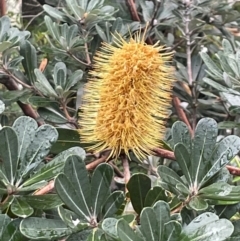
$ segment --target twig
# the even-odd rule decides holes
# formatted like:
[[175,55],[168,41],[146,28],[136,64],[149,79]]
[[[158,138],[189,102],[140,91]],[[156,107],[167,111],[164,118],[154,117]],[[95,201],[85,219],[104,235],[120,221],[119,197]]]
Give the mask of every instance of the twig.
[[[54,188],[54,182],[52,179],[48,184],[34,193],[34,195],[41,195],[51,192]],[[98,165],[101,163],[106,161],[108,157],[108,153],[107,155],[105,155],[98,159],[92,162],[87,165],[86,164],[86,168],[87,170],[91,170],[93,169]]]
[[128,182],[129,181],[131,176],[130,172],[129,163],[127,156],[125,154],[123,155],[122,156],[122,161],[124,172],[125,187],[125,191],[127,192],[127,188],[126,186]]
[[[141,22],[141,20],[137,12],[136,6],[134,0],[126,0],[126,3],[129,9],[132,19],[135,21]],[[153,43],[152,39],[149,36],[146,40],[146,43],[152,45]]]
[[[36,120],[39,126],[43,124],[45,123],[38,120],[40,116],[38,114],[31,106],[32,105],[22,103],[21,101],[17,101],[18,105],[19,105],[23,112],[26,116],[29,116]],[[18,90],[18,86],[16,82],[12,79],[8,77],[9,78],[1,78],[0,81],[3,85],[5,85],[8,90]]]
[[[155,148],[153,151],[157,154],[157,156],[165,158],[172,160],[176,160],[174,153],[174,152],[159,148]],[[240,168],[235,167],[228,165],[226,165],[226,167],[231,174],[236,176],[240,176]]]
[[37,17],[41,16],[44,12],[44,11],[39,12],[38,14],[34,15],[34,17],[30,19],[32,20],[29,20],[29,21],[25,27],[24,30],[26,30],[29,26]]
[[114,165],[112,161],[111,161],[109,162],[108,162],[113,168],[116,175],[122,178],[124,177],[124,175],[115,164]]
[[191,33],[189,27],[190,22],[191,20],[190,16],[191,12],[191,8],[192,0],[186,0],[185,2],[186,6],[185,13],[185,29],[186,45],[187,63],[187,67],[188,79],[189,85],[191,89],[193,100],[192,107],[193,111],[192,116],[192,128],[194,133],[194,131],[196,126],[197,118],[197,113],[196,104],[197,100],[196,93],[196,84],[194,80],[193,81],[192,67],[192,63],[191,56],[192,52],[191,47]]
[[88,49],[88,45],[89,44],[85,43],[85,51],[86,55],[87,63],[90,67],[91,64],[91,61]]
[[18,83],[22,85],[24,87],[29,89],[33,89],[33,87],[23,82],[16,77],[4,66],[2,66],[2,68],[4,72],[2,72],[2,73],[6,74],[13,79]]
[[81,64],[86,66],[90,66],[90,64],[82,61],[79,59],[73,54],[69,51],[66,52],[69,54],[70,58],[71,57],[75,60]]
[[191,136],[193,137],[194,134],[190,124],[187,118],[185,113],[182,108],[180,104],[181,104],[181,103],[178,97],[174,96],[176,97],[173,97],[173,103],[176,110],[178,116],[180,120],[181,120],[188,126]]
[[6,16],[6,1],[4,0],[0,0],[0,17],[4,16],[5,14]]

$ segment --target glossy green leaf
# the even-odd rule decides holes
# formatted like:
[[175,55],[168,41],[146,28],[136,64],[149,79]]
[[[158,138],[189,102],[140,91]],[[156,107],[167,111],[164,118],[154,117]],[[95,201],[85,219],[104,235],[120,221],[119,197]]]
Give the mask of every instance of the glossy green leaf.
[[172,133],[172,137],[174,145],[179,144],[177,143],[182,143],[187,149],[189,153],[191,150],[191,136],[189,130],[189,129],[185,123],[180,121],[177,121],[173,124],[171,132]]
[[202,198],[217,200],[236,201],[240,201],[240,186],[234,186],[224,182],[217,182],[219,183],[214,183],[204,188],[200,189],[199,194]]
[[57,128],[57,129],[59,136],[57,141],[53,145],[51,149],[51,153],[57,154],[69,148],[77,146],[81,147],[85,147],[80,142],[80,136],[77,130],[68,129],[64,128]]
[[175,172],[171,169],[166,166],[160,165],[162,166],[159,166],[157,170],[160,177],[162,181],[168,184],[172,185],[176,187],[177,184],[180,183],[184,185],[184,183],[177,173]]
[[28,81],[32,84],[34,84],[36,80],[36,77],[34,73],[34,69],[38,68],[37,61],[37,55],[35,47],[28,41],[24,41],[20,46],[20,55],[24,57],[22,61],[22,64],[24,68],[26,74],[28,78]]
[[61,86],[64,90],[64,88],[66,84],[67,73],[67,69],[65,63],[61,62],[58,62],[54,67],[53,79],[55,84],[55,86]]
[[58,105],[58,102],[50,99],[48,98],[46,98],[38,96],[31,96],[28,100],[28,101],[32,106],[37,107],[47,107],[54,106]]
[[34,83],[34,84],[38,90],[44,94],[45,96],[49,97],[53,97],[57,98],[58,96],[57,94],[44,75],[39,69],[35,69],[34,71],[35,77],[36,75],[37,82]]
[[146,240],[151,241],[162,240],[160,239],[161,233],[159,233],[159,229],[158,222],[156,222],[156,215],[153,209],[149,207],[147,207],[142,210],[140,217],[141,226],[140,229],[142,233]]
[[218,133],[217,124],[215,120],[211,118],[202,118],[198,123],[195,132],[195,134],[192,146],[192,154],[191,158],[192,160],[192,164],[190,167],[190,172],[192,179],[196,183],[197,183],[201,182],[206,173],[207,169],[207,166],[211,157],[213,149],[214,149],[216,142],[217,135]]
[[32,215],[34,211],[33,209],[27,202],[20,198],[15,197],[13,203],[11,205],[11,212],[15,215],[19,217],[24,218],[28,217]]
[[183,230],[182,237],[179,241],[207,241],[205,240],[212,241],[222,241],[229,237],[230,237],[233,232],[233,226],[231,222],[229,220],[225,219],[219,219],[217,215],[213,213],[212,213],[207,212],[202,214],[197,217]]
[[127,184],[127,188],[130,194],[130,197],[132,205],[135,211],[139,214],[141,213],[141,211],[144,207],[145,198],[146,198],[148,192],[151,188],[151,180],[148,176],[144,174],[139,173],[137,174],[133,174],[128,183]]
[[62,201],[59,197],[58,195],[54,194],[49,194],[45,195],[26,195],[18,198],[18,200],[22,200],[27,203],[32,207],[36,209],[46,210],[55,208],[61,205],[62,205]]
[[18,156],[20,163],[21,163],[20,168],[17,172],[17,180],[21,174],[21,173],[25,167],[24,164],[22,165],[23,164],[25,160],[25,156],[28,148],[30,144],[33,140],[35,135],[35,133],[38,127],[37,122],[33,119],[29,117],[23,116],[21,117],[19,117],[14,123],[12,127],[15,131],[18,137],[19,147],[19,151]]
[[182,229],[182,228],[180,223],[176,221],[171,221],[167,223],[164,226],[164,235],[162,240],[177,241],[179,241],[179,237],[181,233]]
[[11,219],[5,214],[0,214],[0,237],[2,237],[2,234],[7,225],[11,222]]
[[14,219],[16,220],[13,220],[9,223],[8,224],[5,228],[1,236],[1,241],[29,241],[29,239],[25,237],[21,233],[19,229],[20,220],[18,219]]
[[61,173],[62,174],[59,174],[55,180],[55,186],[54,184],[57,193],[63,202],[74,212],[81,218],[88,222],[92,221],[91,220],[91,216],[88,216],[80,207],[85,206],[84,201],[80,199],[80,197],[76,190],[75,190],[73,185],[69,180],[65,174]]
[[64,173],[68,179],[71,183],[76,193],[80,200],[79,201],[79,207],[81,210],[85,215],[86,216],[91,217],[91,209],[90,211],[91,205],[91,189],[90,187],[88,173],[86,169],[84,161],[80,157],[75,155],[72,155],[67,158],[64,169]]
[[184,144],[180,143],[177,143],[174,148],[174,152],[176,159],[176,160],[180,167],[189,185],[193,183],[191,175],[189,171],[189,168],[191,164],[191,158],[189,153],[187,149]]
[[124,193],[121,191],[115,191],[108,197],[102,209],[102,214],[103,218],[105,218],[113,216],[120,208],[124,201],[125,197]]
[[[29,172],[33,170],[40,164],[43,159],[49,152],[52,145],[52,143],[56,142],[57,138],[58,138],[58,134],[55,128],[49,125],[43,125],[39,127],[35,133],[35,136],[28,147],[25,155],[24,162],[22,160],[21,165],[21,170],[20,180],[24,179],[29,173]],[[32,164],[34,163],[35,165]]]
[[117,227],[118,238],[119,237],[121,241],[141,241],[143,240],[139,238],[130,227],[126,221],[122,219],[120,219],[117,223],[116,225]]
[[211,72],[212,73],[218,78],[222,78],[222,71],[212,60],[208,55],[207,53],[201,52],[200,54],[204,62],[207,66],[208,68]]
[[233,159],[236,156],[240,149],[240,137],[231,135],[226,137],[218,143],[215,149],[210,158],[211,162],[208,164],[207,168],[207,173],[205,173],[205,175],[202,179],[200,185],[202,185],[207,182],[210,178],[220,171],[220,169],[227,165],[227,163]]
[[23,235],[31,239],[37,239],[41,240],[42,239],[49,240],[58,239],[67,235],[71,234],[71,229],[68,228],[63,221],[54,219],[56,220],[47,219],[41,218],[31,217],[26,219],[25,219],[21,222],[20,226],[20,230]]
[[206,210],[208,207],[208,203],[203,199],[200,197],[196,196],[192,198],[188,204],[191,209],[198,211]]
[[112,181],[113,175],[113,170],[111,166],[107,164],[103,163],[103,164],[98,165],[94,172],[92,176],[91,183],[91,192],[92,206],[93,214],[96,218],[100,212],[103,205],[110,193],[110,186]]
[[146,196],[144,204],[144,207],[149,207],[153,206],[156,202],[160,200],[164,201],[168,201],[169,198],[168,197],[166,194],[165,190],[163,189],[159,186],[155,186],[149,190]]
[[45,120],[51,123],[64,124],[68,122],[68,121],[64,115],[60,110],[55,108],[49,107],[43,108],[45,107],[40,107],[39,109],[38,107],[38,112],[41,117]]
[[153,207],[154,212],[156,216],[156,220],[158,224],[159,241],[160,240],[161,240],[164,234],[164,226],[167,222],[171,221],[170,216],[170,208],[168,204],[166,202],[162,201],[158,201]]
[[12,128],[8,127],[4,127],[4,128],[0,130],[0,156],[3,161],[3,164],[4,170],[2,170],[9,182],[13,185],[15,180],[16,173],[18,164],[18,154],[19,150],[18,143],[18,139],[16,133]]
[[111,237],[113,238],[117,238],[118,237],[116,225],[118,221],[118,219],[112,218],[107,218],[103,220],[102,224],[102,228],[104,231],[105,232]]
[[65,162],[68,156],[73,155],[77,155],[84,160],[86,155],[85,151],[82,148],[78,147],[73,147],[62,152],[58,155],[54,157],[51,161],[46,164],[41,168],[37,170],[37,172],[33,175],[25,182],[23,184],[24,187],[41,181],[43,180],[47,181],[53,178],[59,173],[63,170]]

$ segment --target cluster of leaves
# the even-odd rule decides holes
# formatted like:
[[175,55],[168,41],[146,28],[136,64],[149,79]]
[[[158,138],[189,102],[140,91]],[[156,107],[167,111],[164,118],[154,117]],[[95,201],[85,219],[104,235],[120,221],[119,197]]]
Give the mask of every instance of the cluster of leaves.
[[[1,241],[16,240],[59,240],[63,238],[68,241],[81,240],[97,240],[115,241],[136,240],[205,241],[226,240],[230,241],[239,240],[240,234],[240,225],[238,214],[240,199],[240,187],[234,183],[226,166],[240,151],[240,138],[236,135],[230,135],[224,138],[218,135],[218,128],[234,128],[240,125],[236,123],[239,113],[239,40],[231,34],[232,27],[239,24],[240,14],[236,6],[224,1],[208,0],[180,1],[176,0],[166,1],[136,1],[135,7],[141,21],[130,17],[135,14],[130,12],[124,1],[84,0],[56,1],[56,7],[44,4],[47,45],[43,46],[32,43],[30,32],[11,27],[9,17],[0,17],[0,200],[0,237]],[[150,157],[142,163],[134,158],[130,165],[133,174],[126,186],[126,193],[119,187],[122,168],[118,163],[98,164],[92,172],[94,156],[84,151],[84,146],[79,142],[77,114],[88,72],[92,67],[92,59],[102,41],[112,43],[112,34],[119,32],[125,39],[140,28],[144,28],[149,21],[150,26],[147,33],[147,41],[159,41],[175,51],[174,61],[177,71],[177,80],[173,94],[186,104],[184,109],[195,132],[193,138],[187,125],[179,121],[173,123],[164,147],[175,154],[176,162]],[[15,110],[18,105],[23,113],[34,118],[22,116],[15,120],[10,112]],[[44,188],[48,182],[55,190],[49,194]],[[117,184],[117,190],[113,190],[112,184]],[[212,58],[212,53],[217,53],[216,58]]]
[[[85,163],[86,154],[82,148],[78,147],[71,148],[60,153],[49,162],[44,160],[50,151],[52,145],[58,139],[58,132],[53,126],[46,124],[38,127],[36,121],[31,118],[22,116],[18,118],[11,127],[5,126],[0,132],[0,155],[2,162],[0,169],[0,183],[1,207],[0,222],[2,227],[0,234],[1,240],[57,240],[64,237],[68,240],[175,240],[183,241],[188,240],[222,240],[233,240],[238,235],[238,229],[234,230],[232,222],[226,218],[220,218],[223,214],[230,219],[234,203],[236,206],[240,201],[240,188],[228,183],[230,174],[226,175],[224,167],[236,154],[240,148],[240,138],[236,136],[228,136],[216,144],[217,130],[217,124],[212,118],[203,118],[198,124],[195,138],[191,140],[187,127],[183,122],[176,122],[172,129],[172,140],[174,144],[174,152],[183,175],[179,175],[165,165],[158,166],[156,175],[157,181],[153,183],[148,175],[141,173],[133,174],[127,185],[128,195],[120,190],[111,192],[111,185],[113,178],[113,168],[108,164],[99,164],[92,173],[88,173]],[[43,187],[47,181],[54,179],[55,193],[47,194],[42,194],[37,190]],[[197,216],[189,221],[184,219],[186,212],[192,214],[197,211]],[[183,210],[179,213],[174,213],[178,206]],[[219,207],[225,207],[219,215]],[[134,209],[129,208],[130,203]],[[182,209],[184,206],[188,211]]]

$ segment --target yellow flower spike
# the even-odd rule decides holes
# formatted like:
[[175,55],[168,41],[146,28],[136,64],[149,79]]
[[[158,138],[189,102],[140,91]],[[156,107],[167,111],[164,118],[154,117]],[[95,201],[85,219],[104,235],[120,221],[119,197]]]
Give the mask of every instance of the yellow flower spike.
[[86,143],[95,143],[88,149],[98,152],[108,149],[112,150],[109,157],[118,157],[122,151],[129,156],[130,149],[140,159],[152,154],[152,149],[161,145],[160,142],[164,135],[165,129],[165,123],[164,119],[168,117],[168,109],[171,104],[171,92],[174,81],[174,70],[169,64],[173,53],[159,53],[165,49],[157,43],[153,45],[148,45],[144,43],[145,32],[141,38],[141,33],[139,32],[127,42],[118,33],[114,37],[114,46],[104,42],[101,49],[94,58],[94,64],[93,69],[90,73],[89,81],[86,85],[86,90],[83,99],[84,100],[79,117],[80,130],[79,131],[82,141]]

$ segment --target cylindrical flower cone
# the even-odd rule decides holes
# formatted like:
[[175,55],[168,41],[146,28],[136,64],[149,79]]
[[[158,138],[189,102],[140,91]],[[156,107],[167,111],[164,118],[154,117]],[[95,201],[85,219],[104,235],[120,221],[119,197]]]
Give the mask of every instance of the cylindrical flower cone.
[[101,49],[94,58],[93,72],[91,70],[89,81],[86,85],[81,109],[79,122],[80,126],[79,130],[81,141],[85,143],[95,143],[88,149],[96,152],[100,152],[106,149],[111,149],[110,157],[118,157],[123,150],[128,157],[130,150],[140,159],[152,154],[152,149],[160,146],[161,140],[164,136],[165,130],[165,120],[168,116],[171,103],[171,93],[174,80],[174,69],[169,65],[172,55],[171,53],[161,53],[165,49],[157,43],[154,46],[145,44],[143,33],[143,38],[139,32],[127,42],[118,34],[114,36],[114,45],[104,43]]

